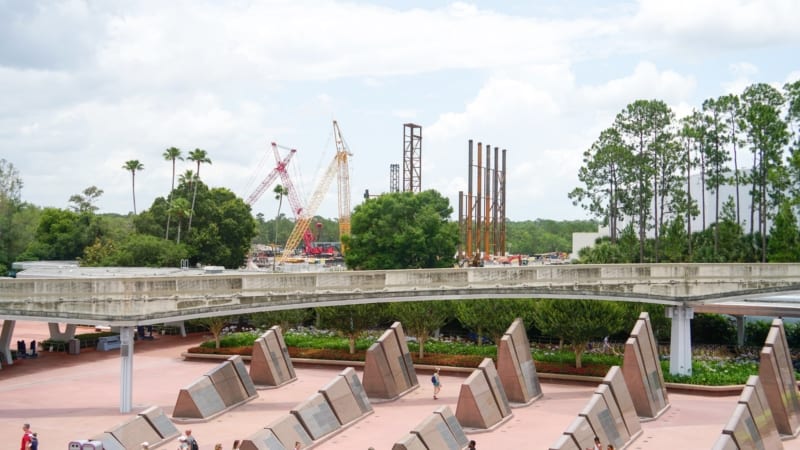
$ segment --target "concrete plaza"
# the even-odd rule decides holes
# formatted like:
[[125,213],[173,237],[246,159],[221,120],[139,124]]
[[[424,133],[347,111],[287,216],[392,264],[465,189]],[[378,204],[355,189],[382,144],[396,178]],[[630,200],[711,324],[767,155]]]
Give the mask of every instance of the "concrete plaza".
[[[0,370],[0,435],[5,436],[5,448],[15,448],[21,435],[21,423],[30,422],[45,449],[66,449],[69,441],[89,438],[111,428],[149,406],[159,406],[170,416],[179,390],[219,363],[214,361],[187,361],[180,356],[183,351],[205,339],[201,333],[184,338],[177,336],[159,336],[154,341],[137,341],[135,347],[133,393],[134,414],[119,413],[119,393],[120,361],[118,351],[100,352],[84,349],[80,355],[42,352],[39,358],[19,361]],[[467,374],[442,372],[443,389],[438,400],[433,400],[428,374],[420,372],[420,387],[395,402],[372,403],[375,412],[313,447],[319,449],[387,449],[440,405],[448,405],[455,412],[460,386]],[[543,398],[528,406],[514,409],[512,418],[491,432],[468,433],[469,438],[476,440],[480,449],[522,448],[545,449],[551,445],[585,405],[595,388],[589,385],[542,382]],[[319,366],[296,365],[298,380],[277,389],[259,391],[258,398],[205,423],[175,424],[180,430],[191,427],[203,450],[211,450],[217,442],[229,450],[234,439],[244,439],[310,396],[332,379],[342,368]],[[738,395],[708,397],[670,392],[671,407],[658,420],[642,423],[643,432],[629,449],[710,449],[736,406]],[[40,341],[48,337],[46,323],[17,322],[12,343],[19,339]],[[800,438],[783,442],[786,449],[800,449]],[[171,441],[160,448],[177,448],[177,441]]]

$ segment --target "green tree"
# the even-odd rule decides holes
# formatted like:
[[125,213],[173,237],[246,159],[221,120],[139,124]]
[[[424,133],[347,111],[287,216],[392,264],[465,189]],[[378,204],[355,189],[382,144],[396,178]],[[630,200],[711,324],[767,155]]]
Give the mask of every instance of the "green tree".
[[181,234],[182,225],[184,220],[188,218],[191,214],[189,202],[185,198],[181,197],[173,200],[170,205],[168,217],[174,214],[178,219],[178,229],[177,234],[176,243],[180,244]]
[[613,243],[606,239],[596,242],[594,246],[581,249],[579,253],[579,262],[583,264],[607,264],[630,263],[626,255],[621,250],[620,246]]
[[[196,163],[197,169],[194,176],[199,180],[200,176],[200,165],[206,163],[211,165],[211,160],[208,156],[206,151],[198,148],[190,152],[187,159]],[[195,199],[197,191],[197,184],[195,183],[194,185],[191,204],[191,211],[189,216],[188,231],[191,231],[193,218],[195,209]]]
[[135,175],[137,171],[144,170],[144,166],[137,160],[128,160],[122,167],[123,169],[131,172],[132,187],[133,207],[133,211],[135,216],[137,213],[135,192]]
[[74,211],[80,213],[94,213],[97,211],[98,207],[94,205],[97,200],[104,192],[103,190],[98,188],[95,186],[91,186],[83,190],[81,194],[75,194],[70,197],[69,202],[74,204],[70,208]]
[[735,189],[735,223],[741,226],[740,209],[741,202],[740,195],[741,171],[738,166],[738,149],[741,144],[740,131],[739,125],[741,121],[741,104],[738,96],[733,94],[728,94],[718,98],[717,102],[719,110],[724,114],[728,131],[728,137],[726,141],[731,147],[731,151],[733,166],[733,175],[732,179]]
[[639,248],[639,262],[645,262],[645,243],[647,230],[653,227],[650,205],[657,204],[657,194],[654,190],[654,181],[656,177],[658,165],[656,153],[656,147],[660,145],[662,130],[666,126],[664,118],[669,117],[668,109],[664,103],[656,100],[638,100],[628,106],[616,116],[614,126],[619,132],[625,145],[629,146],[633,155],[631,164],[625,166],[623,177],[624,182],[629,186],[628,190],[631,200],[626,206],[624,213],[636,223],[638,228]]
[[[170,147],[163,152],[162,157],[167,161],[171,161],[172,166],[171,188],[167,200],[171,203],[173,191],[175,190],[176,166],[176,160],[184,160],[181,150],[175,147]],[[171,217],[171,211],[168,210],[167,223],[166,228],[165,239],[169,240],[170,225]]]
[[256,225],[252,215],[250,206],[226,188],[213,188],[209,190],[202,182],[196,181],[197,195],[195,227],[188,231],[189,237],[188,242],[195,262],[210,264],[218,264],[230,268],[238,268],[244,263],[250,248],[250,243],[255,235]]
[[[194,179],[192,191],[187,190],[183,183],[176,188],[172,202],[171,214],[178,217],[178,238],[188,246],[191,263],[222,265],[229,268],[238,268],[245,262],[251,243],[256,231],[256,224],[249,205],[225,188],[208,188],[202,181]],[[170,206],[164,198],[160,197],[155,199],[150,208],[137,216],[134,221],[138,232],[163,237],[166,224],[167,210]],[[191,210],[187,195],[195,196],[195,220],[191,231],[184,229],[185,220],[191,216]]]
[[663,101],[651,101],[651,110],[653,125],[651,132],[653,144],[651,151],[655,170],[653,183],[653,215],[654,221],[653,225],[654,237],[653,245],[654,261],[660,262],[660,245],[662,230],[667,219],[668,208],[666,202],[678,190],[682,189],[685,181],[680,174],[679,168],[681,160],[679,146],[672,131],[672,127],[675,117],[671,109]]
[[21,191],[23,184],[18,171],[13,164],[4,159],[0,159],[0,276],[4,276],[16,255],[11,249],[15,241],[14,228],[12,228],[12,222],[16,213],[22,205],[21,198]]
[[452,306],[452,302],[446,301],[419,301],[415,302],[397,302],[389,304],[389,316],[393,319],[400,321],[404,329],[408,335],[416,337],[419,347],[419,357],[424,358],[424,345],[429,339],[430,335],[443,326],[453,314]]
[[622,166],[630,164],[632,156],[630,148],[624,144],[618,130],[614,128],[609,128],[601,132],[600,136],[584,154],[583,165],[579,170],[578,177],[583,186],[576,188],[568,194],[569,198],[573,200],[573,204],[580,204],[595,217],[601,220],[603,224],[609,226],[612,244],[617,242],[618,223],[621,219],[621,205],[627,202],[625,195],[627,187],[624,183]]
[[274,244],[272,245],[273,253],[273,271],[275,271],[275,266],[277,258],[278,238],[278,227],[280,215],[282,204],[282,200],[284,196],[288,195],[288,189],[281,185],[282,184],[277,184],[273,191],[275,195],[275,199],[279,202],[275,220],[275,235]]
[[554,336],[564,340],[569,343],[575,354],[577,368],[582,368],[582,354],[591,340],[614,334],[622,329],[625,324],[625,309],[619,304],[614,302],[591,300],[560,300],[544,299],[533,303],[533,320],[537,328],[547,335]]
[[372,303],[374,304],[366,304],[328,307],[322,307],[316,308],[317,315],[319,320],[320,326],[335,330],[342,335],[348,338],[350,354],[354,354],[356,340],[367,330],[377,327],[382,321],[385,314],[385,305]]
[[[705,116],[705,128],[707,135],[707,144],[704,149],[704,154],[707,165],[705,175],[708,182],[707,189],[714,194],[714,224],[720,221],[721,206],[720,189],[729,182],[727,163],[732,159],[726,148],[726,143],[729,138],[726,121],[724,117],[726,105],[725,100],[707,99],[703,104],[703,109]],[[714,226],[714,253],[718,253],[719,245],[718,228]]]
[[213,336],[215,343],[215,349],[220,349],[220,340],[222,333],[227,325],[229,324],[232,318],[231,316],[215,316],[213,317],[209,317],[197,319],[197,323],[206,328]]
[[455,316],[462,325],[473,332],[478,336],[478,344],[482,343],[482,337],[487,336],[497,344],[513,321],[517,318],[522,318],[524,323],[531,324],[531,317],[533,300],[521,299],[481,299],[477,300],[463,300],[455,303]]
[[782,150],[789,138],[786,122],[780,118],[780,111],[785,101],[780,92],[768,84],[761,83],[748,86],[742,95],[743,112],[741,126],[745,131],[753,156],[753,168],[751,172],[751,206],[751,235],[756,236],[753,232],[753,225],[755,221],[755,208],[758,207],[758,234],[760,238],[760,261],[766,262],[767,249],[766,241],[768,220],[771,216],[771,207],[777,208],[785,199],[788,183],[782,159]]
[[[678,136],[682,150],[682,165],[685,171],[686,189],[685,193],[676,191],[673,204],[677,213],[683,214],[686,227],[688,254],[690,259],[694,250],[692,244],[692,220],[700,214],[697,205],[697,201],[692,197],[691,182],[691,176],[697,160],[693,155],[700,153],[700,149],[704,138],[704,131],[701,114],[694,110],[691,114],[681,119],[681,126]],[[704,202],[705,196],[701,191],[701,198]],[[705,218],[703,209],[703,223],[705,223]]]
[[343,243],[348,249],[345,259],[348,267],[359,270],[453,267],[458,239],[457,224],[447,220],[452,212],[448,199],[435,191],[429,190],[417,194],[409,192],[385,194],[373,199],[368,200],[356,207],[351,217],[351,233]]
[[312,310],[308,308],[303,308],[299,309],[295,309],[271,311],[261,312],[252,314],[251,317],[253,324],[260,328],[269,328],[275,325],[279,325],[284,332],[302,324],[312,316]]
[[85,248],[94,242],[104,234],[102,223],[95,215],[86,213],[80,214],[71,211],[52,208],[47,208],[42,211],[40,219],[35,232],[35,238],[27,248],[21,257],[25,260],[74,260],[81,257]]
[[798,228],[797,220],[789,201],[784,201],[780,206],[779,212],[775,217],[770,233],[770,236],[767,244],[768,258],[770,262],[796,262],[800,261],[800,231]]

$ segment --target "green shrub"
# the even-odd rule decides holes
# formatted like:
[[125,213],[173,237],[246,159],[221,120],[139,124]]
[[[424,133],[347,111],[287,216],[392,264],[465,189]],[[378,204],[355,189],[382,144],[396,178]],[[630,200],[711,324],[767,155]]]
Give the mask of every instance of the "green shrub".
[[758,363],[749,361],[707,360],[693,360],[692,365],[692,376],[687,376],[671,375],[669,372],[669,361],[662,361],[662,369],[664,376],[666,382],[713,386],[734,385],[738,385],[745,384],[750,375],[758,375]]
[[[239,347],[252,346],[260,334],[255,332],[238,332],[224,335],[220,337],[220,348]],[[215,343],[213,339],[202,343],[200,347],[209,348],[215,348]]]
[[771,322],[759,320],[760,321],[748,322],[745,326],[745,344],[749,346],[759,347],[759,348],[763,346],[766,340],[767,335],[771,326]]

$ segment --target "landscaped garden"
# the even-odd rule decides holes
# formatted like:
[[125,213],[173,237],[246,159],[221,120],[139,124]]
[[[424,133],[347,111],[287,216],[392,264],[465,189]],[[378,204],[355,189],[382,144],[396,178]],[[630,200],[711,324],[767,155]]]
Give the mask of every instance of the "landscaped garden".
[[[740,352],[738,356],[731,355],[725,347],[696,347],[693,359],[693,376],[673,376],[669,374],[669,362],[667,357],[662,356],[662,371],[667,382],[715,386],[744,384],[749,376],[758,374],[758,349]],[[575,368],[575,354],[554,344],[532,344],[532,355],[538,372],[603,377],[611,366],[622,364],[622,346],[614,346],[611,353],[604,353],[601,344],[584,353],[582,367]],[[377,340],[378,334],[372,333],[356,340],[355,353],[349,353],[349,340],[326,331],[304,330],[287,332],[283,335],[290,354],[294,358],[353,361],[364,361],[367,348]],[[491,344],[477,345],[473,343],[444,340],[429,340],[425,345],[425,357],[418,358],[418,345],[410,340],[408,344],[414,364],[475,368],[486,357],[496,359],[497,347]],[[206,341],[198,347],[190,348],[188,353],[250,355],[254,341],[261,335],[258,331],[225,334],[220,339],[220,348],[216,350],[214,340]]]

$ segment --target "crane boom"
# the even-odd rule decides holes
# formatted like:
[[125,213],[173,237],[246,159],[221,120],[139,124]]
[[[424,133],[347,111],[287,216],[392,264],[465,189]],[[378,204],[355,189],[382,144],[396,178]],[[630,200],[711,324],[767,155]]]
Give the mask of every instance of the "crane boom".
[[309,202],[308,206],[297,219],[293,230],[288,239],[281,256],[280,261],[283,262],[288,258],[295,249],[308,228],[309,224],[313,218],[316,211],[330,186],[337,167],[336,158],[334,158],[327,169],[316,188]]
[[287,191],[290,205],[295,218],[299,217],[303,209],[302,203],[287,171],[287,167],[290,161],[296,152],[296,149],[290,149],[289,153],[282,159],[280,157],[278,146],[274,141],[271,144],[274,156],[277,164],[248,198],[246,202],[248,205],[252,205],[259,200],[268,187],[269,188],[279,175]]
[[[333,121],[334,133],[334,139],[336,143],[336,153],[326,170],[310,199],[307,207],[298,217],[293,230],[284,248],[280,261],[284,262],[295,249],[306,232],[310,223],[329,188],[334,176],[338,174],[339,225],[340,236],[350,233],[350,193],[348,159],[350,153],[342,137],[337,121]],[[344,253],[344,247],[341,252]]]

